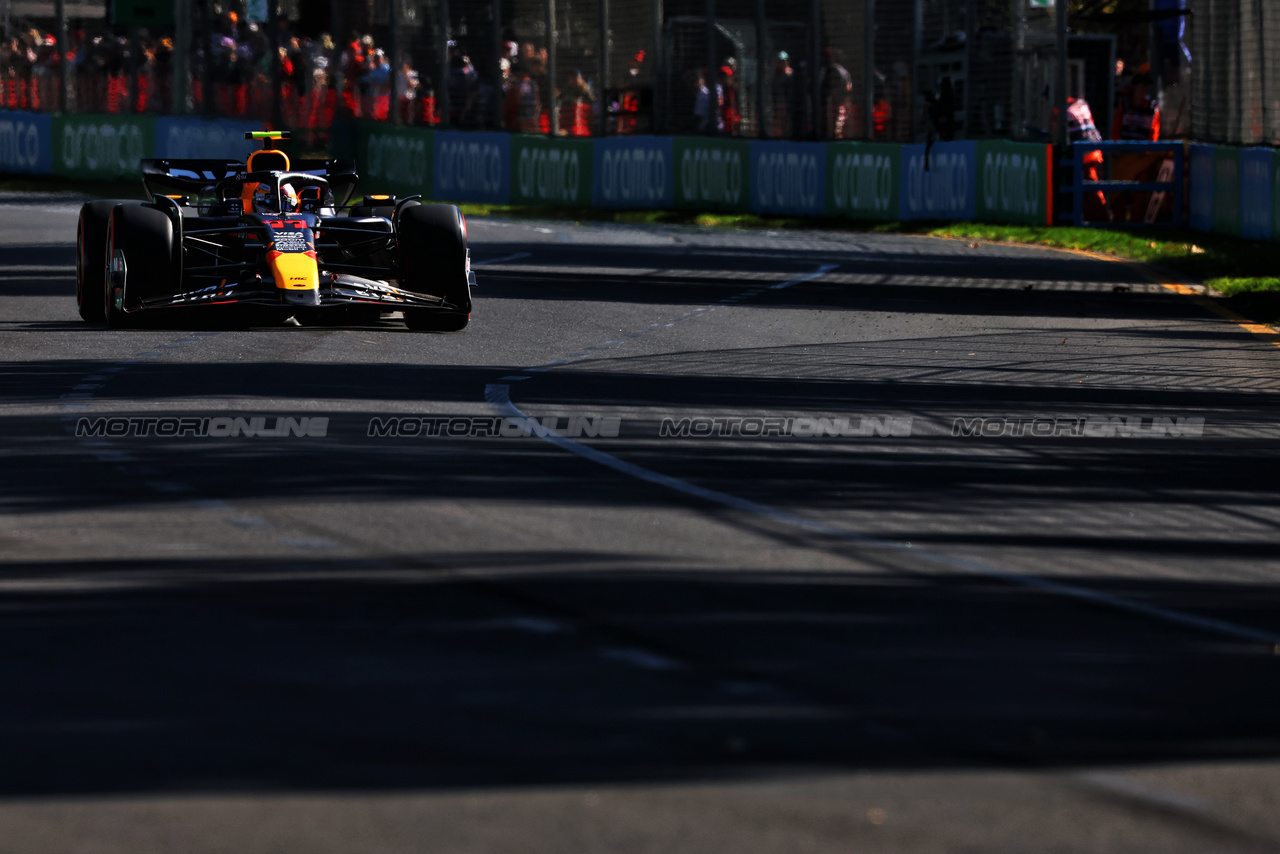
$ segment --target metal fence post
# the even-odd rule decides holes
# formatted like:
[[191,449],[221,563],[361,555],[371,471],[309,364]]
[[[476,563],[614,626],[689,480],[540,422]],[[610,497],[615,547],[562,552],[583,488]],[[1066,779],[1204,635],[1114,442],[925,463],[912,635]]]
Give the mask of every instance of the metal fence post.
[[1259,83],[1258,92],[1258,100],[1260,107],[1262,131],[1261,138],[1254,142],[1264,144],[1272,141],[1273,137],[1268,119],[1267,78],[1267,63],[1265,13],[1262,0],[1254,0],[1255,28],[1254,36],[1257,40],[1258,78]]
[[[210,4],[206,3],[202,5],[200,33],[204,43],[204,48],[201,52],[202,57],[201,68],[201,113],[206,116],[212,116],[215,111],[215,98],[213,97],[212,66],[211,58],[213,25]],[[342,103],[341,96],[338,103]]]
[[268,3],[268,19],[267,24],[269,31],[267,40],[271,55],[270,67],[272,84],[271,103],[271,120],[274,127],[279,128],[282,123],[282,93],[283,71],[279,51],[281,44],[279,26],[280,17],[278,3]]
[[388,99],[388,122],[397,125],[401,124],[401,120],[396,90],[396,80],[400,66],[400,59],[399,55],[401,50],[398,31],[401,24],[401,10],[402,0],[389,0],[388,19],[389,23],[386,58],[390,65],[391,71],[388,81],[389,94]]
[[556,137],[559,133],[559,119],[556,93],[558,72],[557,60],[556,13],[555,0],[545,0],[546,27],[547,33],[547,52],[548,56],[546,70],[548,101],[548,118],[549,134]]
[[1066,112],[1067,108],[1067,71],[1068,67],[1067,44],[1067,4],[1065,0],[1056,4],[1056,61],[1055,88],[1057,89],[1054,102],[1057,110],[1057,131],[1054,142],[1061,147],[1065,147],[1067,140]]
[[809,138],[819,140],[824,138],[825,111],[822,101],[822,72],[825,67],[822,51],[821,15],[820,0],[810,0],[810,28],[809,51],[811,55],[810,64],[810,98],[811,102]]
[[1014,27],[1013,40],[1014,56],[1011,66],[1012,77],[1010,91],[1012,95],[1011,124],[1011,137],[1015,139],[1024,138],[1026,123],[1025,110],[1027,85],[1025,80],[1026,68],[1024,61],[1026,44],[1026,10],[1027,0],[1010,0],[1012,8],[1011,15]]
[[757,54],[756,73],[757,119],[757,137],[761,139],[769,138],[770,132],[768,125],[771,120],[769,105],[768,87],[772,64],[767,56],[768,48],[768,29],[765,5],[765,0],[756,0]]
[[864,90],[863,94],[864,108],[863,134],[865,139],[870,140],[874,139],[875,52],[875,0],[864,0]]
[[491,39],[494,56],[491,72],[493,76],[495,94],[491,119],[496,130],[502,130],[504,126],[504,116],[503,112],[505,91],[503,85],[501,62],[505,54],[505,44],[503,40],[502,31],[501,0],[493,0],[491,7]]
[[176,115],[183,115],[187,113],[187,102],[189,86],[189,49],[192,33],[191,9],[190,4],[181,0],[174,0],[175,32],[173,52],[172,85],[172,97],[171,112]]
[[[919,125],[920,103],[920,60],[923,49],[923,0],[915,0],[913,14],[911,78],[912,82],[910,110],[910,122],[909,131],[912,142],[917,142],[922,131]],[[1021,3],[1025,0],[1011,0],[1016,3]]]
[[67,21],[65,5],[65,0],[55,0],[55,12],[57,32],[56,36],[59,59],[58,74],[58,100],[57,109],[63,112],[69,111],[70,67],[67,58],[68,45],[67,40]]
[[[717,65],[715,48],[716,40],[716,19],[715,0],[705,0],[705,22],[706,40],[705,69],[705,83],[713,98],[718,84]],[[717,119],[720,115],[718,103],[712,102],[712,118],[708,125],[707,134],[714,134],[717,129]]]
[[651,125],[651,132],[655,134],[665,133],[668,126],[666,114],[666,93],[664,89],[667,78],[667,74],[664,63],[665,55],[663,40],[663,0],[653,0],[652,13],[653,18],[652,71],[653,89]]
[[611,40],[610,31],[609,0],[600,0],[599,5],[600,35],[600,70],[597,85],[597,101],[599,109],[598,135],[602,137],[607,135],[608,125],[608,103],[607,94],[609,85],[610,55]]
[[437,12],[439,35],[438,49],[439,53],[439,71],[438,82],[436,86],[436,100],[440,128],[449,128],[450,99],[449,94],[449,84],[450,65],[448,45],[450,25],[450,13],[448,0],[437,0]]

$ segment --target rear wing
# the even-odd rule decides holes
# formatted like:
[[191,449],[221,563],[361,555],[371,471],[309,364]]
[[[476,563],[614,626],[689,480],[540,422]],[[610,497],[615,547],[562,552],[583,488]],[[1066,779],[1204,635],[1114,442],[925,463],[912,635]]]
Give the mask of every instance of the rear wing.
[[[212,195],[218,182],[246,171],[245,161],[210,159],[164,159],[154,158],[141,160],[143,182],[150,202],[158,195]],[[291,172],[304,173],[327,179],[334,196],[334,202],[339,207],[349,203],[359,181],[354,160],[324,159],[303,159],[291,162]]]

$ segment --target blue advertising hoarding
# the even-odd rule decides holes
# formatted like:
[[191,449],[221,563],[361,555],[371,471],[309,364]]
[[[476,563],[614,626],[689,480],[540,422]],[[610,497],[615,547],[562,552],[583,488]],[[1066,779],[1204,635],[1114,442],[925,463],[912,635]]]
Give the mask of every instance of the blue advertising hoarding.
[[598,139],[594,141],[594,183],[591,204],[600,208],[668,209],[674,206],[674,146],[672,138],[642,137],[614,138]]
[[10,111],[0,111],[0,172],[14,174],[38,174],[47,175],[52,173],[52,121],[49,115]]
[[410,128],[383,123],[361,122],[357,139],[357,162],[360,170],[362,191],[395,194],[402,197],[415,194],[431,198],[433,130]]
[[212,120],[187,117],[159,117],[156,123],[155,157],[178,159],[220,159],[245,160],[252,151],[261,149],[261,142],[244,139],[244,132],[264,130],[264,124],[258,121]]
[[827,159],[826,146],[821,143],[752,142],[750,152],[750,180],[751,192],[750,209],[754,212],[821,216],[825,214],[826,200],[826,173]]
[[930,147],[921,144],[903,145],[899,220],[974,220],[976,212],[976,143],[971,141],[936,143]]
[[510,201],[511,167],[511,135],[505,133],[467,132],[442,132],[434,134],[433,197],[442,201],[459,202],[482,202],[506,204]]
[[1191,228],[1204,231],[1212,231],[1214,212],[1214,146],[1193,144],[1190,148],[1189,213],[1189,224]]
[[1269,149],[1247,149],[1241,152],[1240,163],[1241,177],[1240,210],[1240,235],[1247,238],[1270,241],[1272,234],[1272,191],[1273,152]]

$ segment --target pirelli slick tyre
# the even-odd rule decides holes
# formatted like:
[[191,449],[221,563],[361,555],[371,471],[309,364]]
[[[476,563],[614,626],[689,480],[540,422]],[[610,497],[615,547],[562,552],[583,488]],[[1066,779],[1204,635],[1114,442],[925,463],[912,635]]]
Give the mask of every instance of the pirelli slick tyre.
[[77,228],[76,279],[76,294],[77,306],[80,317],[87,322],[99,323],[105,321],[102,283],[104,279],[108,220],[113,209],[121,204],[134,206],[144,204],[136,200],[96,200],[84,204],[80,211]]
[[472,306],[467,271],[467,246],[464,219],[456,206],[443,204],[425,204],[402,210],[397,225],[397,238],[401,288],[414,292],[443,298],[451,309],[405,309],[405,326],[416,331],[452,332],[463,330],[468,324]]
[[[164,213],[152,207],[143,205],[123,205],[113,209],[109,217],[104,257],[103,296],[104,315],[108,325],[116,328],[128,325],[127,310],[137,308],[145,298],[175,293],[178,285],[180,258],[175,250],[172,220]],[[123,260],[124,271],[114,272],[111,268],[118,257]]]

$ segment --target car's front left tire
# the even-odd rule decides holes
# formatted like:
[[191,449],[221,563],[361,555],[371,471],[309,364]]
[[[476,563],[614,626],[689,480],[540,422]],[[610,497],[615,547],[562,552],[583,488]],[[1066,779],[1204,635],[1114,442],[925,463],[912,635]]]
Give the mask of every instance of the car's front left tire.
[[[107,323],[114,328],[126,326],[129,320],[127,310],[138,307],[142,298],[173,293],[178,278],[180,259],[176,253],[172,220],[164,213],[152,207],[141,205],[122,205],[112,209],[108,222],[103,264],[103,311]],[[118,252],[122,255],[126,267],[123,282],[112,273],[112,263]]]
[[99,323],[104,321],[104,289],[102,285],[105,275],[104,260],[106,256],[106,245],[108,221],[114,208],[121,204],[135,206],[144,204],[136,200],[94,200],[82,205],[77,224],[76,282],[76,295],[78,312],[82,319],[88,322]]

